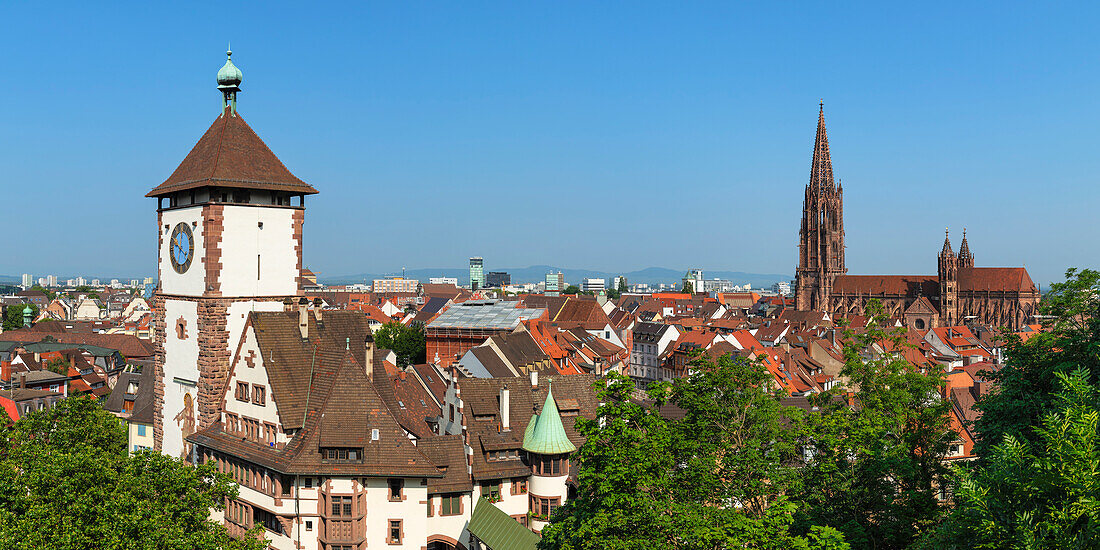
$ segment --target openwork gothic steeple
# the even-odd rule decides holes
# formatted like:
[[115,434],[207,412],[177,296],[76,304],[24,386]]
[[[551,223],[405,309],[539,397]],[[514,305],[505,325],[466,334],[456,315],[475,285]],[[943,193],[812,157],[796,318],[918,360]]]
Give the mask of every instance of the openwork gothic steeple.
[[966,236],[966,230],[964,227],[963,236],[958,257],[958,264],[959,268],[974,268],[974,257],[969,248]]
[[796,277],[796,307],[800,310],[825,310],[835,276],[846,273],[844,251],[843,206],[843,189],[834,180],[822,102],[819,106],[819,115],[811,168],[810,181],[806,188],[800,234],[800,257]]

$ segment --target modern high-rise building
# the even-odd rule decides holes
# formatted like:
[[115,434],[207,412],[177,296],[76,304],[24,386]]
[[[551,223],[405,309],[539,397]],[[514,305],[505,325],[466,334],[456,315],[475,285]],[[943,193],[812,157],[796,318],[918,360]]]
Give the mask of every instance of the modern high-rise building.
[[490,288],[499,288],[511,284],[510,274],[506,272],[489,272],[486,276],[486,286]]
[[25,272],[22,276],[22,286],[26,288],[30,288],[34,282],[33,275]]
[[545,290],[547,294],[556,295],[565,289],[564,275],[560,271],[556,273],[547,273],[545,280]]
[[59,286],[58,285],[58,279],[56,275],[48,275],[47,279],[48,285],[48,286],[53,287]]
[[376,293],[416,293],[420,281],[414,279],[408,279],[401,277],[393,277],[388,279],[379,279],[373,280],[372,291]]
[[486,287],[486,283],[484,271],[483,257],[471,257],[469,261],[470,284],[472,291]]
[[583,278],[581,286],[581,290],[587,292],[597,292],[606,290],[606,279],[600,278]]

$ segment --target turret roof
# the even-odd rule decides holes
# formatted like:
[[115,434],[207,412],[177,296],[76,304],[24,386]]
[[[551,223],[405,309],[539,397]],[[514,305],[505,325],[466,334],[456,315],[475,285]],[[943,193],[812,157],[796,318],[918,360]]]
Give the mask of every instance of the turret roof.
[[549,455],[570,453],[576,450],[576,446],[570,441],[565,431],[557,405],[550,387],[541,413],[533,416],[525,431],[522,448],[529,452]]

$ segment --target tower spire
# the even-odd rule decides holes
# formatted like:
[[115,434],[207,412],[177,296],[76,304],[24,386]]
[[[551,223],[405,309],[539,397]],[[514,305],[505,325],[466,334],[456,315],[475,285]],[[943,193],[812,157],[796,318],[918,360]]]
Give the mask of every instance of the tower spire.
[[970,268],[974,267],[974,258],[969,248],[966,236],[966,230],[964,227],[962,241],[960,246],[959,259],[959,267]]
[[942,251],[941,252],[941,256],[946,257],[954,255],[950,242],[949,237],[949,228],[945,228],[945,239]]
[[218,89],[222,91],[223,95],[223,112],[229,107],[231,115],[236,113],[236,95],[240,90],[239,86],[243,78],[242,72],[234,65],[231,59],[232,51],[227,43],[227,60],[224,66],[218,71],[217,75]]
[[823,111],[823,99],[819,103],[819,116],[813,156],[812,161],[810,183],[811,188],[824,189],[834,189],[832,166],[827,134]]

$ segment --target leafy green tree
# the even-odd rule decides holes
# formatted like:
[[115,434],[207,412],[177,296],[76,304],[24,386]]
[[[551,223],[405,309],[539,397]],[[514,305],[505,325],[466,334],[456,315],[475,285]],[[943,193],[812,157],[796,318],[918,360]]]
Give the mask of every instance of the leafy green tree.
[[576,285],[568,285],[562,294],[576,295],[580,293],[580,288]]
[[[724,356],[716,362],[698,358],[693,361],[693,375],[670,384],[651,384],[648,405],[631,399],[635,384],[628,378],[613,373],[596,383],[601,404],[594,419],[577,418],[575,427],[587,439],[572,459],[578,470],[578,495],[558,510],[542,533],[541,549],[648,549],[783,548],[848,549],[839,531],[815,527],[806,538],[789,534],[793,505],[783,495],[792,476],[790,461],[795,452],[793,423],[797,423],[800,413],[780,406],[779,396],[765,391],[768,374],[759,363]],[[667,419],[659,410],[668,403],[684,409],[682,420]]]
[[628,288],[627,279],[624,277],[619,277],[619,282],[616,290],[621,294],[628,292]]
[[3,322],[3,330],[12,330],[24,327],[24,317],[23,310],[29,305],[32,311],[31,320],[37,318],[39,310],[38,306],[33,304],[14,304],[7,307]]
[[1034,429],[1036,443],[1026,443],[1007,433],[1001,443],[990,448],[989,453],[972,473],[959,468],[954,513],[938,532],[937,546],[942,548],[1036,549],[1100,548],[1100,452],[1100,411],[1097,388],[1089,383],[1090,374],[1085,368],[1079,368],[1067,374],[1058,371],[1055,375],[1061,389],[1054,394],[1053,408]]
[[978,435],[974,452],[984,458],[992,447],[999,444],[1009,435],[1023,443],[1039,443],[1039,435],[1034,429],[1060,403],[1056,397],[1058,373],[1080,368],[1088,370],[1091,380],[1097,380],[1100,375],[1100,271],[1068,269],[1065,282],[1055,283],[1043,298],[1040,309],[1047,317],[1045,324],[1049,332],[1043,332],[1023,343],[1013,335],[1006,336],[1006,366],[996,372],[986,374],[997,390],[981,398],[976,406],[983,413],[974,426]]
[[614,300],[619,298],[622,294],[616,289],[608,289],[605,291],[608,299]]
[[69,362],[62,357],[56,357],[56,358],[49,360],[45,365],[46,370],[59,374],[66,375],[68,374]]
[[397,356],[398,366],[403,367],[414,364],[424,363],[426,359],[426,339],[423,327],[417,323],[407,326],[397,322],[390,322],[375,330],[373,334],[376,347],[393,350]]
[[53,408],[29,414],[12,427],[0,430],[0,547],[13,550],[70,549],[127,549],[150,550],[167,548],[247,550],[266,548],[266,542],[250,536],[237,541],[231,538],[223,526],[210,520],[210,508],[222,510],[226,499],[236,498],[236,486],[210,463],[195,467],[159,453],[148,451],[128,455],[125,432],[118,419],[101,408],[91,397],[69,397],[57,403]]
[[694,289],[693,284],[689,281],[683,281],[682,291],[683,293],[694,294]]
[[847,541],[857,548],[905,548],[936,524],[940,516],[939,488],[947,483],[948,472],[942,460],[956,435],[949,426],[950,401],[942,398],[944,374],[939,368],[921,372],[903,356],[908,346],[903,329],[886,329],[881,305],[874,301],[867,307],[873,321],[865,330],[846,332],[845,363],[839,375],[848,385],[839,384],[811,400],[822,412],[809,415],[805,427],[805,444],[810,457],[802,473],[802,484],[794,496],[801,504],[796,524],[801,531],[812,525],[829,525],[843,532]]

